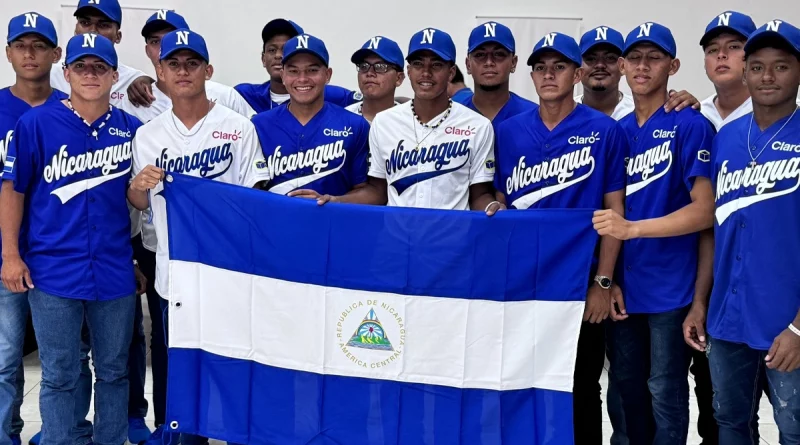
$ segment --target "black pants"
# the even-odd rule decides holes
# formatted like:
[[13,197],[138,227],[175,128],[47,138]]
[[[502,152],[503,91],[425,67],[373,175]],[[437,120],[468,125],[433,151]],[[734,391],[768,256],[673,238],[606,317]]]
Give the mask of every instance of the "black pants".
[[605,323],[595,324],[583,322],[581,328],[578,342],[576,363],[574,375],[573,400],[573,416],[575,445],[602,445],[602,407],[600,379],[603,371],[605,356]]
[[704,352],[697,351],[692,349],[692,363],[690,370],[695,380],[695,393],[697,401],[699,414],[697,421],[697,427],[698,433],[703,440],[701,445],[719,445],[719,435],[718,426],[714,417],[713,404],[713,392],[708,359]]

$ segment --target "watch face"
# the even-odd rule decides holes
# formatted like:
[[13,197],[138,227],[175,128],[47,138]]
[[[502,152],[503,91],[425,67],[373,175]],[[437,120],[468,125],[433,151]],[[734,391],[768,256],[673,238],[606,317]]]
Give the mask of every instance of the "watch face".
[[604,288],[609,288],[611,285],[611,280],[608,278],[601,278],[599,282],[600,286]]

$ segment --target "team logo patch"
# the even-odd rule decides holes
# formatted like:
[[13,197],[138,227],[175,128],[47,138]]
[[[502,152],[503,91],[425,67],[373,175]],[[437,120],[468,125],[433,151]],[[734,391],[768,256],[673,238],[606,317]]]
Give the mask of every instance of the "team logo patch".
[[710,152],[707,150],[699,150],[697,156],[698,160],[702,162],[710,162]]
[[[389,303],[368,299],[355,301],[346,307],[341,313],[336,324],[336,336],[339,349],[351,363],[363,368],[375,369],[387,366],[399,360],[404,350],[405,334],[405,321],[400,309],[396,308]],[[365,317],[360,321],[352,315],[365,313]],[[344,335],[351,332],[353,335]]]
[[495,161],[492,159],[485,161],[485,168],[487,172],[493,172],[495,169]]
[[353,98],[355,101],[359,101],[363,100],[363,94],[360,92],[355,92],[354,91]]
[[268,165],[266,161],[261,159],[257,159],[259,160],[254,161],[254,165],[255,169],[260,171],[268,169]]

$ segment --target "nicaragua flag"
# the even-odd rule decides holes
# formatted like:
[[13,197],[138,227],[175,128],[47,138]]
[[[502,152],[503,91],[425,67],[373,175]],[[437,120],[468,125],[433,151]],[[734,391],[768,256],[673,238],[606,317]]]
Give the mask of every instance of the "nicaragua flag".
[[576,349],[596,235],[591,226],[592,210],[506,211],[489,219],[484,213],[337,204],[318,206],[315,202],[174,174],[165,186],[170,248],[169,367],[167,423],[169,431],[191,433],[240,444],[437,445],[573,444],[572,388]]

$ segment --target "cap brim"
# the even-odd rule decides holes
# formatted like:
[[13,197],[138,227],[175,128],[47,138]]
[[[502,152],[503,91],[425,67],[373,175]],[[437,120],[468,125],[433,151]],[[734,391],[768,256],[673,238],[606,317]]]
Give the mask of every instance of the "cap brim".
[[384,58],[381,55],[372,50],[362,48],[356,51],[351,57],[351,62],[356,64],[361,62],[369,56],[373,55],[379,57],[382,59]]
[[778,32],[765,30],[756,34],[749,38],[744,47],[745,56],[748,56],[757,50],[764,47],[759,45],[763,40],[771,38],[783,41],[788,47],[793,49],[796,55],[800,56],[800,48],[784,36]]
[[266,24],[262,30],[262,41],[265,42],[273,37],[277,35],[286,35],[291,38],[300,34],[292,23],[284,19],[276,19]]
[[411,61],[413,56],[421,52],[428,51],[433,53],[439,57],[443,60],[449,62],[454,62],[455,60],[451,57],[438,50],[430,48],[426,48],[422,49],[419,49],[413,52],[409,53],[407,57],[406,56],[406,61]]
[[182,47],[178,47],[168,51],[160,56],[159,60],[163,60],[178,52],[185,50],[194,53],[202,59],[209,63],[209,58],[190,48]]
[[171,28],[173,30],[177,29],[174,25],[165,20],[154,20],[144,25],[141,32],[142,36],[146,38],[156,32]]
[[649,38],[641,38],[624,50],[623,51],[622,56],[625,56],[636,47],[644,43],[648,43],[654,45],[666,54],[675,59],[676,55],[671,53],[671,51],[653,39]]
[[623,51],[623,48],[613,43],[606,41],[599,42],[593,43],[584,49],[581,49],[581,55],[583,56],[590,51],[595,48],[599,46],[608,46],[618,50],[621,55]]
[[74,16],[76,17],[80,16],[82,12],[86,12],[88,10],[96,11],[104,16],[108,19],[120,25],[121,23],[120,21],[112,17],[108,16],[106,12],[94,6],[83,6],[75,11]]
[[91,56],[98,58],[110,66],[116,69],[117,65],[108,58],[90,51],[84,50],[66,59],[65,64],[69,65],[82,58]]
[[324,64],[322,65],[328,66],[328,64],[322,56],[316,52],[312,50],[308,49],[298,49],[284,56],[281,64],[285,65],[288,60],[297,55],[302,54],[310,54],[314,56],[320,60]]
[[487,39],[479,42],[473,45],[468,48],[468,53],[472,53],[474,51],[482,45],[489,43],[495,43],[500,45],[511,53],[515,53],[515,49],[510,47],[506,45],[502,42],[497,39]]
[[11,44],[10,43],[22,37],[23,36],[32,34],[37,35],[43,38],[48,42],[54,47],[57,47],[57,42],[53,41],[51,38],[40,32],[36,31],[24,31],[13,35],[10,35],[7,40],[7,43]]
[[567,60],[580,66],[582,65],[582,61],[577,61],[573,59],[567,54],[559,50],[552,47],[548,47],[544,48],[541,48],[533,52],[532,53],[527,60],[527,66],[533,66],[537,59],[543,54],[550,52],[558,54],[562,56]]
[[748,36],[740,31],[732,27],[726,26],[719,26],[721,27],[716,27],[712,30],[704,34],[699,42],[700,46],[704,47],[713,39],[723,33],[729,33],[739,35],[743,37],[746,40]]

